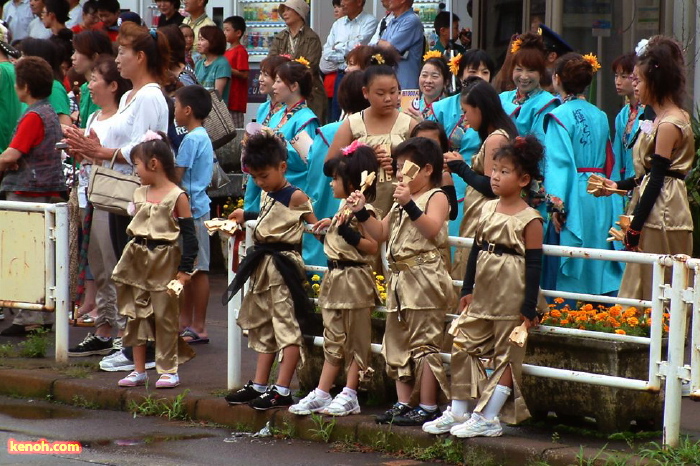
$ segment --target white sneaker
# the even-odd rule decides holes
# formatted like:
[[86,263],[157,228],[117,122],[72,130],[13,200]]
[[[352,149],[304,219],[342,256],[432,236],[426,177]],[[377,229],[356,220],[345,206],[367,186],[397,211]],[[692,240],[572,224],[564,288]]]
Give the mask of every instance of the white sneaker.
[[324,398],[318,397],[315,390],[312,390],[308,395],[297,403],[289,407],[289,412],[298,415],[309,415],[321,411],[331,404],[332,400],[332,397]]
[[341,391],[321,413],[333,416],[345,416],[353,414],[359,414],[361,411],[357,397],[352,397]]
[[478,413],[473,412],[469,420],[461,424],[454,426],[450,429],[450,433],[458,438],[487,437],[496,437],[502,435],[502,428],[499,419],[488,420]]
[[451,407],[447,407],[440,417],[432,421],[424,423],[421,429],[427,433],[437,435],[447,433],[449,433],[452,427],[465,422],[467,420],[467,416],[456,416],[452,414]]
[[158,380],[155,385],[156,388],[175,388],[180,384],[179,377],[177,373],[163,373]]
[[147,373],[140,373],[133,371],[126,377],[118,381],[118,386],[123,387],[131,387],[142,386],[146,384],[148,380]]
[[[120,371],[132,371],[135,369],[134,362],[126,357],[123,350],[121,350],[104,357],[99,363],[100,370],[111,372]],[[145,369],[151,369],[155,368],[155,361],[146,362]]]

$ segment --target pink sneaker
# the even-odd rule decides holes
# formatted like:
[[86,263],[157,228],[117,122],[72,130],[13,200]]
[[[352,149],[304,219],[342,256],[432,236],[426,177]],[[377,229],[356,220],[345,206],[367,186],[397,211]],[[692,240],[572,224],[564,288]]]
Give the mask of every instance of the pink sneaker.
[[148,380],[147,373],[139,373],[136,371],[132,371],[129,375],[122,379],[118,381],[118,386],[123,387],[131,387],[142,386],[146,384]]
[[159,380],[155,383],[156,388],[174,388],[180,384],[179,377],[177,373],[172,374],[168,373],[165,373],[160,376]]

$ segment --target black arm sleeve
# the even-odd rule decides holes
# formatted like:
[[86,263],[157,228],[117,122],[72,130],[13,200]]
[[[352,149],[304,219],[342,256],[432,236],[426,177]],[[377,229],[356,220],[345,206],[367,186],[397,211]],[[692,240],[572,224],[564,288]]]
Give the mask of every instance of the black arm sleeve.
[[362,238],[361,232],[351,228],[348,223],[342,223],[338,228],[338,233],[350,246],[356,247],[359,243]]
[[496,197],[492,190],[490,183],[490,177],[476,173],[473,169],[462,160],[454,160],[447,162],[447,164],[450,171],[458,175],[470,186],[483,195],[488,198],[494,198]]
[[537,303],[539,295],[539,288],[542,266],[543,249],[527,249],[525,252],[525,297],[520,312],[524,316],[531,320],[537,317]]
[[259,212],[244,211],[244,221],[257,220],[259,215]]
[[617,184],[617,188],[622,190],[629,191],[633,189],[637,186],[637,181],[634,177],[630,177],[616,182]]
[[449,218],[451,220],[456,220],[458,213],[458,205],[456,191],[454,185],[446,185],[441,187],[442,190],[446,195],[448,199],[450,209]]
[[474,285],[475,281],[477,261],[479,252],[481,248],[475,241],[472,246],[470,254],[468,258],[466,269],[465,276],[463,280],[463,285],[461,290],[460,297],[463,297],[473,292]]
[[651,159],[651,172],[646,186],[634,211],[634,216],[630,226],[634,230],[641,231],[650,213],[663,186],[666,173],[670,164],[670,160],[655,153]]
[[194,265],[198,252],[198,241],[195,230],[194,220],[191,216],[187,218],[178,218],[178,221],[183,244],[183,249],[178,270],[183,272],[190,273],[194,270]]

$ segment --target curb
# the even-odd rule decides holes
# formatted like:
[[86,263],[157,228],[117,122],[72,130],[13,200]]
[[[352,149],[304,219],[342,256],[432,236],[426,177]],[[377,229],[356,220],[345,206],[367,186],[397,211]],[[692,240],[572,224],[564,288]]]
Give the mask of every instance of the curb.
[[[129,389],[108,386],[96,379],[81,379],[71,378],[51,370],[0,369],[0,394],[16,397],[49,399],[70,405],[85,406],[101,409],[127,411],[130,402],[140,403],[149,395],[172,402],[184,389],[166,391],[143,388]],[[463,440],[464,458],[490,457],[496,464],[518,466],[541,460],[552,466],[566,466],[580,464],[578,457],[582,452],[585,458],[599,458],[590,464],[605,464],[609,454],[600,455],[598,449],[561,444],[512,436],[518,429],[505,427],[506,437],[492,438],[478,438]],[[185,409],[191,419],[219,424],[241,431],[258,431],[269,422],[271,427],[280,430],[293,437],[313,441],[319,440],[315,432],[318,428],[310,416],[296,416],[285,410],[258,411],[245,406],[229,406],[223,398],[189,392],[184,398]],[[329,435],[328,442],[348,442],[391,452],[406,451],[434,446],[451,437],[447,436],[434,437],[416,428],[376,424],[370,414],[335,418],[335,425]],[[645,465],[649,462],[633,455],[626,464]],[[323,417],[328,422],[334,422],[327,416]]]

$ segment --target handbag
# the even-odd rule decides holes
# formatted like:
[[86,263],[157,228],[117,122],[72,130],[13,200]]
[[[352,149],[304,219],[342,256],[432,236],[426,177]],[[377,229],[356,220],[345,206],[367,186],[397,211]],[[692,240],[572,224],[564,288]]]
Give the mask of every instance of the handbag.
[[127,175],[113,169],[114,164],[118,150],[115,152],[108,167],[99,165],[94,165],[90,175],[88,191],[88,200],[92,203],[95,208],[123,216],[128,216],[128,206],[133,200],[134,191],[141,186],[140,177],[133,175]]
[[210,90],[212,104],[212,108],[209,114],[202,123],[207,132],[212,142],[213,148],[216,150],[232,140],[236,137],[236,128],[227,106],[227,103],[222,100],[216,90]]
[[228,176],[221,166],[215,154],[214,156],[212,178],[210,183],[209,188],[214,190],[218,190],[222,188],[227,185],[230,181]]

